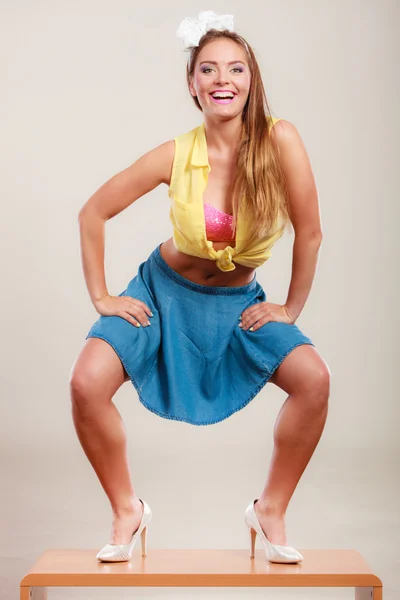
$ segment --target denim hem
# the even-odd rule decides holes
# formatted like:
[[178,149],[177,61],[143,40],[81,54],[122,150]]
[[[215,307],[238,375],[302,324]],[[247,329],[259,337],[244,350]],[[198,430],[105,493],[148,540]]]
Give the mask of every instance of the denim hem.
[[[151,412],[162,418],[186,423],[197,426],[205,426],[215,424],[225,420],[235,413],[241,410],[250,403],[250,402],[261,390],[268,382],[273,374],[290,352],[300,345],[311,345],[315,347],[314,343],[310,340],[304,340],[299,341],[290,347],[274,366],[272,369],[268,370],[267,374],[256,387],[248,398],[243,403],[224,415],[214,420],[202,421],[194,421],[187,418],[163,413],[148,404],[144,399],[141,393],[141,389],[123,359],[120,352],[112,342],[100,334],[88,334],[87,338],[92,337],[102,339],[108,343],[114,350],[117,354],[129,377],[138,395],[140,403]],[[150,370],[153,370],[154,365]]]
[[315,347],[315,344],[310,340],[306,340],[304,339],[296,343],[284,354],[270,371],[271,376],[280,365],[290,352],[300,345],[311,345]]

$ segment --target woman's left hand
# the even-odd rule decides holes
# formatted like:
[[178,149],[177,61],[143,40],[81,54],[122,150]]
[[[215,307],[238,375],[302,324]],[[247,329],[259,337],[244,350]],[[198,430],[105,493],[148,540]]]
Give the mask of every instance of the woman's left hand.
[[239,326],[241,326],[242,330],[246,330],[255,331],[270,321],[277,321],[291,324],[294,323],[294,319],[290,315],[285,305],[281,305],[268,302],[261,302],[250,306],[242,314],[242,318]]

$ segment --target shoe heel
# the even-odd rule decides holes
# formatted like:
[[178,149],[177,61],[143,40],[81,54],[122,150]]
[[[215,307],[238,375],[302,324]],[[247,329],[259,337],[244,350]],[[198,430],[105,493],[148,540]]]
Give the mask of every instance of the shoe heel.
[[255,554],[255,549],[256,537],[257,533],[256,532],[253,528],[246,525],[248,529],[250,545],[250,558],[254,558]]
[[142,556],[146,556],[146,550],[147,532],[147,526],[142,530],[141,535],[141,540],[142,552]]

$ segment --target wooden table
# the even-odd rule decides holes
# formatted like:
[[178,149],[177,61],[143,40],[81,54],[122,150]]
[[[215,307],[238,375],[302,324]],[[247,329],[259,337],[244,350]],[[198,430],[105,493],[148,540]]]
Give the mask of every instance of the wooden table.
[[20,600],[46,600],[48,587],[70,586],[79,587],[91,586],[112,587],[127,586],[194,587],[355,587],[355,600],[382,600],[382,582],[372,571],[358,551],[350,549],[299,550],[305,559],[299,564],[277,564],[266,561],[264,550],[256,550],[254,559],[250,558],[249,550],[152,549],[143,557],[140,551],[135,550],[130,561],[117,563],[99,562],[95,557],[98,550],[60,549],[48,549],[42,555],[20,582]]

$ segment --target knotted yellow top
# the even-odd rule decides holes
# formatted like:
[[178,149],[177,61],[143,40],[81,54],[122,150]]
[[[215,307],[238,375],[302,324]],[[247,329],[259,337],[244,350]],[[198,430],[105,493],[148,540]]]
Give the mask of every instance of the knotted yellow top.
[[[175,152],[169,189],[168,194],[172,201],[169,214],[173,227],[173,241],[175,246],[179,251],[194,256],[214,260],[221,271],[230,271],[236,269],[235,262],[248,267],[255,268],[263,264],[271,255],[271,249],[275,242],[283,235],[284,229],[278,219],[272,233],[265,237],[250,244],[245,244],[249,237],[249,225],[241,210],[240,202],[236,230],[235,247],[229,245],[219,251],[213,248],[213,242],[207,239],[206,232],[203,196],[211,169],[209,164],[204,121],[201,125],[175,138]],[[270,128],[280,119],[271,117]]]

